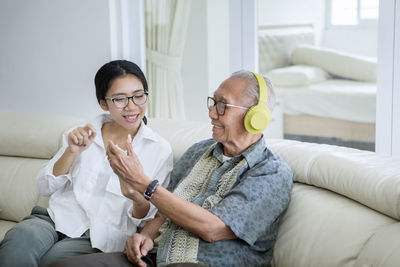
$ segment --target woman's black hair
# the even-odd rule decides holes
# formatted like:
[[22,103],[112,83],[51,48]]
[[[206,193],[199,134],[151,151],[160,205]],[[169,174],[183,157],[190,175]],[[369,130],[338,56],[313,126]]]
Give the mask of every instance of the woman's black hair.
[[[138,65],[132,62],[125,60],[116,60],[105,64],[98,70],[96,74],[94,79],[96,90],[96,96],[99,103],[100,103],[100,100],[104,100],[107,92],[111,84],[115,79],[129,74],[133,75],[138,78],[141,82],[143,86],[144,91],[148,93],[148,86],[147,81],[144,74]],[[142,120],[146,123],[148,122],[145,116]]]

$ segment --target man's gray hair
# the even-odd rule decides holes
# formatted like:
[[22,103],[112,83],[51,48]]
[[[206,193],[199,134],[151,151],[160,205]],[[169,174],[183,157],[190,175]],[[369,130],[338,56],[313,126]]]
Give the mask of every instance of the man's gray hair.
[[[244,92],[244,96],[245,98],[250,100],[249,101],[248,105],[254,105],[258,103],[259,95],[259,88],[257,79],[252,72],[245,70],[242,70],[235,72],[230,76],[232,77],[244,79],[249,81],[249,85],[247,88],[246,92]],[[264,79],[266,83],[267,87],[267,93],[268,97],[267,102],[267,106],[272,113],[272,111],[275,105],[276,99],[272,83],[267,77],[263,76],[262,76]]]

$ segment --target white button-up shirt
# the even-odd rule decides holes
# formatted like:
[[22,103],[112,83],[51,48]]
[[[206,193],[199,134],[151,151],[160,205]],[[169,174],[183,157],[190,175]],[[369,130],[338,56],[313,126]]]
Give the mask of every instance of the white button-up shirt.
[[[133,201],[122,195],[118,177],[112,170],[107,159],[101,132],[102,125],[106,122],[111,121],[111,117],[107,113],[97,117],[93,124],[97,134],[92,144],[73,163],[68,174],[55,177],[53,173],[53,167],[68,146],[68,133],[77,127],[74,127],[63,134],[63,146],[54,157],[40,169],[38,176],[38,184],[40,193],[45,196],[50,196],[48,212],[55,225],[56,230],[70,237],[79,237],[89,228],[92,247],[97,248],[104,252],[114,252],[123,250],[126,239],[135,232],[140,224],[153,218],[157,210],[152,204],[147,215],[141,219],[132,218]],[[137,155],[143,167],[145,174],[153,180],[158,179],[161,185],[166,186],[169,182],[169,176],[173,166],[173,154],[169,143],[142,122],[140,127],[132,143],[133,150]]]

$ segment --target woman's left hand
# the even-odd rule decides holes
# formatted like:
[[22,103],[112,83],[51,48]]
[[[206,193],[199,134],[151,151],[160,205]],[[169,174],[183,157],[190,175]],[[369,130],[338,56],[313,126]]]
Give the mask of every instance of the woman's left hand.
[[107,149],[107,154],[111,167],[120,179],[122,179],[129,184],[131,188],[141,193],[143,193],[151,182],[151,179],[147,177],[144,173],[143,168],[136,154],[134,153],[130,142],[127,139],[126,146],[127,154],[119,149],[112,141],[109,141]]
[[131,184],[127,182],[124,178],[118,177],[119,179],[121,191],[124,196],[134,201],[143,200],[144,200],[143,196],[131,186]]

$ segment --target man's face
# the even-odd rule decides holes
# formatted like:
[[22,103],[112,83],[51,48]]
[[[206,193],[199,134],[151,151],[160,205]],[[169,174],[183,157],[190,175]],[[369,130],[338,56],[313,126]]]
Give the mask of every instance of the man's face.
[[[213,125],[213,138],[217,141],[223,144],[235,143],[243,139],[248,134],[245,129],[243,120],[247,110],[226,106],[224,115],[220,115],[218,114],[215,106],[209,110],[209,116],[211,120],[211,124]],[[243,92],[248,85],[246,81],[243,79],[232,77],[224,81],[214,93],[214,97],[215,101],[238,106],[249,107],[248,99],[244,99]]]

